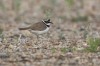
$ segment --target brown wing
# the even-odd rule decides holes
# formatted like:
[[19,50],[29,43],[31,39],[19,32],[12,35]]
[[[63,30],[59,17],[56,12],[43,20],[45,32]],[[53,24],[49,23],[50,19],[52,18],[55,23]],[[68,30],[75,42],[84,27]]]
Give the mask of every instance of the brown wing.
[[19,28],[19,30],[26,30],[30,28],[28,27],[24,27],[26,28]]
[[42,22],[37,22],[39,23],[36,23],[30,26],[30,29],[35,30],[40,30],[41,31],[46,29],[46,25]]

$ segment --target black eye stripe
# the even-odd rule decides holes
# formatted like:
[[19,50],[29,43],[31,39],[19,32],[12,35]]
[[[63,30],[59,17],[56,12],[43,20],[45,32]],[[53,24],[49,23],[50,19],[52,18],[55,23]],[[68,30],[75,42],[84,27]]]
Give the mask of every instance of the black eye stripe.
[[52,23],[50,22],[45,22],[48,23]]
[[52,22],[45,21],[45,23],[50,23]]

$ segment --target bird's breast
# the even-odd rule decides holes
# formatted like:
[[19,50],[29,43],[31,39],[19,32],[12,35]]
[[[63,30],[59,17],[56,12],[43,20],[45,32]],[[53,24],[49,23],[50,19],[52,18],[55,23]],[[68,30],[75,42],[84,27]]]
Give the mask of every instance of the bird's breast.
[[46,33],[49,29],[48,26],[45,30],[37,31],[39,30],[29,30],[33,33],[40,34]]

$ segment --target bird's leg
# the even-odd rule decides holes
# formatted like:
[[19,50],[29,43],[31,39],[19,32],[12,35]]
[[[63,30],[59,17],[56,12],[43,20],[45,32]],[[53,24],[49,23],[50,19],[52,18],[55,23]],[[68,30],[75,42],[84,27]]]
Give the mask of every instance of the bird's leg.
[[18,40],[20,40],[22,36],[22,34],[20,34]]
[[35,34],[36,36],[36,40],[37,38],[36,43],[37,44],[39,40],[39,35]]
[[50,33],[49,32],[46,34],[47,38],[50,38]]
[[21,40],[22,34],[20,34],[18,40],[18,44],[20,44]]

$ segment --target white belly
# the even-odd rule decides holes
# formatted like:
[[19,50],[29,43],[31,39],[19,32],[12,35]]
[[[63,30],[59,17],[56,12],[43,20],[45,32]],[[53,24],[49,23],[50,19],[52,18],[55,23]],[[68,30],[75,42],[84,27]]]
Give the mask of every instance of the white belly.
[[42,31],[38,31],[30,30],[32,33],[41,34],[46,33],[49,29],[50,28],[46,28],[46,29]]

